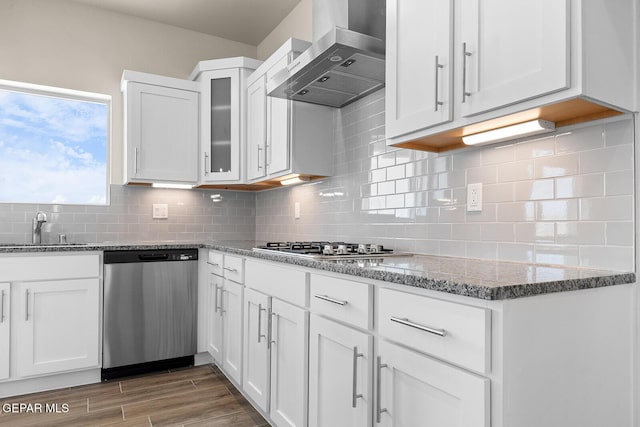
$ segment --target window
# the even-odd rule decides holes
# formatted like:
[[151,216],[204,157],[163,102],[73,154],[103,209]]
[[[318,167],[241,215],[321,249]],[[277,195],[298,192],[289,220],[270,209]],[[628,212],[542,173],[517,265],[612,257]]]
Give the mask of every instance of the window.
[[0,81],[0,202],[23,203],[92,204],[104,205],[108,203],[108,151],[111,96],[5,81]]

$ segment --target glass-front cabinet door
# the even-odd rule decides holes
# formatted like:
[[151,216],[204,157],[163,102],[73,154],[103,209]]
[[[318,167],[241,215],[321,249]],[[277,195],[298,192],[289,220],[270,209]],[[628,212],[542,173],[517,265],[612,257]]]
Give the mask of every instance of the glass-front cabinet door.
[[239,83],[240,71],[238,68],[203,72],[201,76],[202,88],[202,109],[201,162],[203,169],[200,180],[204,183],[224,181],[237,181],[241,180],[240,167],[240,87]]

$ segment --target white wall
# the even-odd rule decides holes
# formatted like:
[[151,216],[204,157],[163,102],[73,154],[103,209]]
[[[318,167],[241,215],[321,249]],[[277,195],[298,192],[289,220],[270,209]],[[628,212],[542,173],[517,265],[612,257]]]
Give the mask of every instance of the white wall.
[[312,41],[312,0],[302,0],[289,14],[257,47],[257,59],[264,60],[267,58],[289,38],[295,38],[308,41]]
[[0,79],[12,80],[112,95],[111,183],[120,183],[122,175],[122,99],[120,91],[120,80],[123,69],[128,69],[186,79],[198,60],[237,56],[255,57],[257,52],[253,46],[124,15],[89,7],[64,0],[0,0]]

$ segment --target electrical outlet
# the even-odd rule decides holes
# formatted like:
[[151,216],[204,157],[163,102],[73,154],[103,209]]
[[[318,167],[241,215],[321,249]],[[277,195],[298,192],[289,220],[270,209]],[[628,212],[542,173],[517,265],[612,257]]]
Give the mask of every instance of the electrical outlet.
[[475,183],[467,185],[467,211],[470,212],[478,211],[482,211],[482,189],[483,191],[482,183]]
[[294,207],[294,219],[300,219],[300,204],[299,202],[295,202]]
[[168,217],[168,205],[166,204],[153,204],[152,214],[152,218],[155,219],[167,219]]

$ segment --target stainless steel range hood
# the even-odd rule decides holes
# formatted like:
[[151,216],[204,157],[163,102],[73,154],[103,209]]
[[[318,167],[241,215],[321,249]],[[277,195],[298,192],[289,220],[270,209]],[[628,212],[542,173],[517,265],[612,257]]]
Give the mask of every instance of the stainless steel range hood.
[[339,108],[357,100],[383,87],[385,83],[385,0],[313,0],[313,44],[286,68],[276,74],[267,84],[267,95]]

